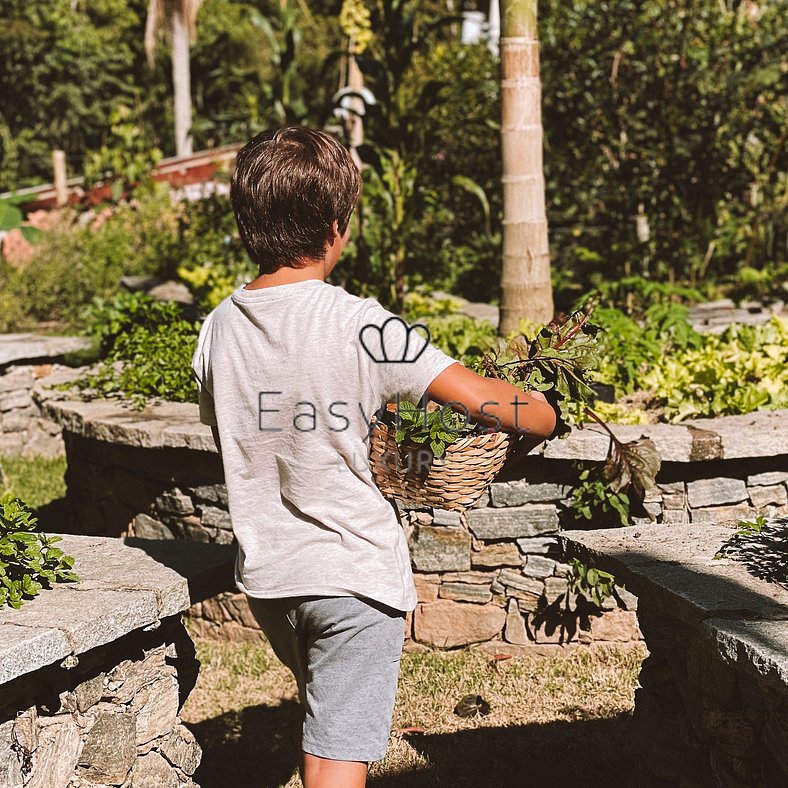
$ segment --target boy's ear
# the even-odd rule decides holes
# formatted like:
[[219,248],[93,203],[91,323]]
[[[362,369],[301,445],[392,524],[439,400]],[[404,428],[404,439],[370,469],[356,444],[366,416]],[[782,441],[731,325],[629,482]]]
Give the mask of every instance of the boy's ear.
[[338,225],[338,221],[335,219],[333,222],[328,234],[328,245],[333,246],[336,240],[341,237],[339,232]]

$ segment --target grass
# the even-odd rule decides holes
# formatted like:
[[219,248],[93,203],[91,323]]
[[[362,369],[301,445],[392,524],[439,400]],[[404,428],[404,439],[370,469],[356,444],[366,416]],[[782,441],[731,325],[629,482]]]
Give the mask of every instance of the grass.
[[[434,786],[438,788],[529,786],[624,785],[631,765],[630,715],[643,649],[596,649],[553,658],[516,658],[495,662],[485,655],[470,651],[403,654],[393,729],[385,759],[370,766],[369,785],[382,788]],[[298,788],[301,784],[296,771],[299,718],[295,681],[265,643],[224,643],[198,639],[197,648],[202,667],[200,678],[181,714],[204,748],[203,762],[194,779],[204,788],[218,788],[225,785]],[[452,712],[458,700],[469,693],[481,695],[492,707],[489,716],[463,719]],[[404,727],[420,731],[403,732]]]
[[18,456],[4,455],[0,457],[0,469],[4,470],[4,474],[0,471],[0,496],[9,492],[25,501],[31,508],[36,509],[65,496],[66,490],[64,476],[66,469],[66,457],[50,459],[40,457],[24,458]]

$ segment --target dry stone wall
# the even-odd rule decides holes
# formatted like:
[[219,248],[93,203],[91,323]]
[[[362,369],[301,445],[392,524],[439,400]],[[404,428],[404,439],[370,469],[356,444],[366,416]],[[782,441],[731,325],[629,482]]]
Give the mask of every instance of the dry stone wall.
[[[567,566],[562,560],[557,536],[573,522],[570,498],[578,474],[572,461],[597,462],[604,460],[608,439],[593,430],[585,430],[568,440],[549,443],[542,456],[530,456],[491,487],[490,493],[466,514],[398,505],[408,539],[419,603],[407,620],[408,648],[473,646],[494,651],[540,653],[563,649],[568,641],[579,645],[603,642],[632,643],[640,640],[636,612],[637,600],[623,591],[600,610],[567,599]],[[81,403],[46,400],[41,407],[64,426],[68,461],[67,482],[74,531],[107,535],[130,535],[167,540],[184,539],[223,544],[233,542],[221,465],[208,428],[197,423],[195,406],[166,404],[136,412],[112,403]],[[666,462],[645,508],[660,523],[731,521],[760,512],[783,512],[786,506],[788,440],[781,429],[784,412],[719,420],[698,426],[615,428],[626,441],[649,430]],[[260,636],[241,595],[226,593],[195,606],[191,611],[201,635],[238,638]]]
[[153,786],[165,788],[194,788],[192,777],[200,761],[201,750],[192,733],[180,721],[181,694],[196,680],[198,663],[179,617],[164,619],[154,631],[132,633],[106,647],[99,647],[80,655],[73,668],[62,662],[26,675],[0,687],[0,785],[4,788],[87,788],[111,786]]
[[233,557],[225,550],[206,550],[204,545],[181,543],[175,552],[162,542],[67,536],[60,546],[75,559],[78,583],[59,583],[23,604],[21,609],[0,608],[0,787],[5,788],[79,788],[138,787],[197,788],[192,777],[200,761],[201,750],[192,733],[182,724],[178,713],[197,679],[199,664],[180,615],[192,602],[225,586]]
[[612,573],[639,598],[639,621],[649,653],[642,666],[635,701],[634,720],[640,772],[632,775],[632,784],[652,788],[671,786],[702,788],[706,786],[767,787],[788,785],[788,589],[756,578],[735,561],[714,559],[717,552],[734,530],[721,526],[699,524],[691,525],[653,525],[613,531],[567,532],[561,536],[568,553]]
[[79,374],[80,370],[67,367],[59,362],[66,353],[85,349],[90,344],[86,339],[75,337],[48,337],[31,334],[0,335],[0,454],[20,455],[26,457],[41,456],[50,458],[63,455],[64,449],[60,426],[40,413],[32,397],[33,387],[68,382]]

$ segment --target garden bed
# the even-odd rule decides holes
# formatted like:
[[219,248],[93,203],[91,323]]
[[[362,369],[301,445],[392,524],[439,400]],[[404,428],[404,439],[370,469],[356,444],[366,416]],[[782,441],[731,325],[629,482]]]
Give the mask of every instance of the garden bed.
[[[439,510],[401,508],[410,546],[419,603],[408,622],[408,648],[432,647],[449,648],[468,645],[492,651],[546,653],[565,650],[565,643],[634,642],[640,639],[633,597],[622,594],[623,603],[606,600],[604,615],[592,608],[583,615],[568,613],[556,604],[567,595],[567,570],[558,545],[558,530],[574,523],[570,492],[576,481],[575,461],[598,463],[606,457],[608,440],[603,432],[591,427],[545,446],[543,456],[531,456],[499,478],[481,504],[463,515]],[[113,401],[78,402],[49,399],[41,392],[41,411],[63,427],[68,461],[67,482],[72,519],[68,529],[91,534],[230,543],[232,535],[221,465],[209,428],[199,423],[196,405],[168,403],[137,411]],[[614,426],[616,436],[627,441],[646,433],[654,440],[663,462],[655,490],[647,497],[646,508],[660,522],[732,522],[763,512],[786,512],[788,439],[784,429],[785,410],[671,425]],[[240,595],[227,594],[204,602],[193,610],[200,634],[228,637],[258,637],[258,631]]]
[[17,609],[0,608],[0,784],[5,788],[45,788],[80,784],[160,786],[197,786],[191,779],[202,753],[193,735],[180,723],[179,712],[196,680],[199,664],[179,614],[195,601],[226,586],[232,557],[226,551],[195,544],[179,546],[177,552],[160,542],[66,536],[60,546],[74,557],[79,583],[59,583]]
[[567,532],[561,536],[567,553],[611,573],[639,597],[638,616],[649,653],[643,664],[636,693],[634,718],[642,771],[633,782],[639,785],[700,785],[773,786],[788,784],[788,589],[754,577],[739,563],[716,558],[732,530],[714,525],[687,525],[668,528],[653,526],[591,532]]

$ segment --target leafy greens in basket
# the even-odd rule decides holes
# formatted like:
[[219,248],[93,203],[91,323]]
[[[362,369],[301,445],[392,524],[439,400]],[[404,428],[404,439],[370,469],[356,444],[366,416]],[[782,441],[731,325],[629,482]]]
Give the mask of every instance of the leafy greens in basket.
[[[599,478],[615,493],[628,493],[639,510],[646,491],[653,487],[660,465],[660,458],[653,441],[646,437],[625,443],[619,440],[591,407],[596,395],[587,377],[600,361],[596,338],[600,329],[592,323],[590,310],[577,312],[547,324],[531,338],[521,335],[499,340],[497,346],[479,359],[475,369],[485,376],[506,380],[524,391],[541,391],[556,410],[557,424],[552,438],[567,436],[583,417],[590,418],[605,430],[610,440],[607,460],[598,471]],[[469,423],[446,406],[431,405],[425,409],[404,401],[395,415],[397,445],[404,448],[429,445],[435,459],[442,457],[448,445],[468,434],[490,430],[486,426]]]

